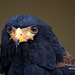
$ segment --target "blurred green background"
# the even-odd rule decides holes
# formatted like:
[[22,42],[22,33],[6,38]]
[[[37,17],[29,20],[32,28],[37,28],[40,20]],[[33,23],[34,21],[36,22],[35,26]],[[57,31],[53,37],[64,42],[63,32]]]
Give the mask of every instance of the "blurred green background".
[[[58,0],[60,1],[56,0],[55,1],[53,0],[26,0],[28,1],[24,0],[7,0],[3,1],[5,0],[0,0],[0,40],[1,38],[1,32],[3,28],[5,23],[12,17],[16,15],[23,14],[27,14],[37,17],[45,22],[52,27],[54,32],[62,44],[66,50],[74,56],[75,56],[75,0]],[[1,44],[1,39],[0,42]]]

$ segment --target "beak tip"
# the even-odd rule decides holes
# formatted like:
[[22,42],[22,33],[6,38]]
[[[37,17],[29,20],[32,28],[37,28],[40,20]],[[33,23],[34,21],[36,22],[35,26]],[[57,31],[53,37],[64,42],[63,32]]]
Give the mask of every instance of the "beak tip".
[[16,48],[18,47],[19,43],[19,42],[18,38],[15,38],[15,42]]

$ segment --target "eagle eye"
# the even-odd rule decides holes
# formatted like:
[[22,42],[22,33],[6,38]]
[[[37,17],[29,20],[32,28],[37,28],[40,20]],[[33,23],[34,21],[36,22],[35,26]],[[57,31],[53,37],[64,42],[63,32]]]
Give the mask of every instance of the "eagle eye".
[[33,33],[37,33],[38,29],[38,26],[32,26],[31,29],[32,34]]
[[12,27],[11,26],[7,26],[7,32],[10,33],[12,32]]

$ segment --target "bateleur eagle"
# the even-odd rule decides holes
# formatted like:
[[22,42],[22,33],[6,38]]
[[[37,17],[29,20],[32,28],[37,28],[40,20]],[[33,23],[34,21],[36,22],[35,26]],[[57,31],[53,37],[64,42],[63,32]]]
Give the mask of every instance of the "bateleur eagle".
[[62,45],[59,41],[54,33],[53,34],[52,28],[45,23],[39,19],[33,16],[27,15],[19,15],[12,17],[5,25],[2,32],[1,47],[1,71],[0,71],[1,73],[5,73],[5,75],[75,75],[75,58],[74,58],[69,54],[67,53]]

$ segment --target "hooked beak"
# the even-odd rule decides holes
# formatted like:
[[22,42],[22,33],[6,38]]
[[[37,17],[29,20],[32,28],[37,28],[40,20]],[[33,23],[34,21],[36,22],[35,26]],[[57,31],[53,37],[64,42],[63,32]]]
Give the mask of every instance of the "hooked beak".
[[19,28],[17,30],[16,28],[15,35],[15,41],[14,39],[16,47],[17,48],[20,42],[27,42],[29,39],[33,40],[33,36],[29,35],[31,34],[27,32],[29,31],[25,30],[24,31]]
[[23,38],[21,36],[22,32],[20,28],[18,28],[17,30],[16,28],[15,35],[15,41],[14,39],[16,47],[17,49],[19,44],[21,38]]
[[19,43],[19,39],[17,38],[15,38],[15,42],[16,48],[18,47]]
[[19,42],[18,38],[15,38],[15,42],[16,48],[16,54],[19,50],[18,49]]

